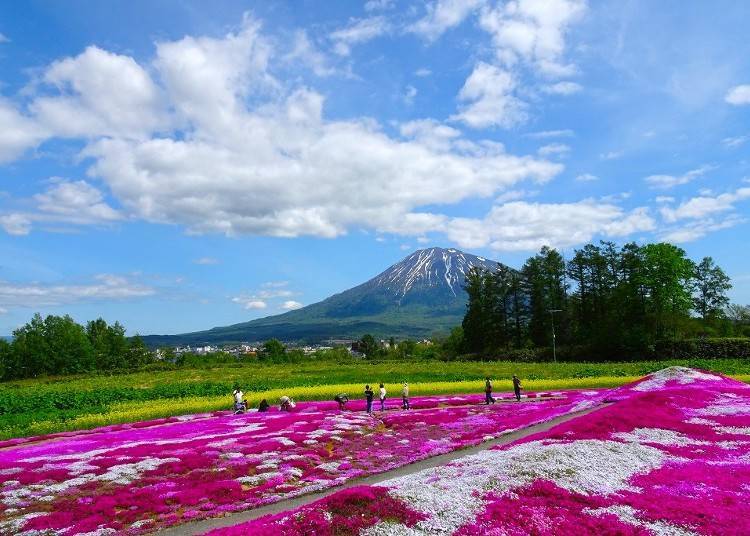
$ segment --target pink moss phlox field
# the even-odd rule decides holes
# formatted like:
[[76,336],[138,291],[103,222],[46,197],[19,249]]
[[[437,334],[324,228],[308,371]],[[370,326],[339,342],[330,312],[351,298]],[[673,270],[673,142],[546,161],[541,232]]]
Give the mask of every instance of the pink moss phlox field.
[[[382,518],[366,530],[366,535],[441,534],[506,536],[571,534],[688,536],[693,534],[750,535],[750,387],[725,377],[673,366],[630,385],[597,395],[595,399],[617,402],[513,443],[461,457],[447,464],[381,482],[388,494],[422,516],[413,526]],[[273,531],[279,518],[262,518],[253,522],[253,527]],[[246,533],[242,524],[234,529],[236,534]],[[406,422],[412,415],[393,416]],[[294,518],[298,510],[283,515]]]
[[479,405],[483,397],[477,395],[412,398],[412,412],[399,410],[400,399],[388,400],[389,411],[366,415],[363,401],[354,401],[341,413],[334,402],[300,403],[294,412],[249,413],[235,416],[226,412],[172,418],[29,439],[17,444],[6,442],[0,450],[0,533],[22,533],[26,531],[54,531],[61,534],[85,533],[108,529],[135,534],[200,518],[223,515],[342,484],[350,479],[389,470],[418,460],[466,446],[591,405],[598,395],[591,392],[571,392],[555,397],[540,397],[533,402]]
[[411,527],[425,516],[404,505],[403,502],[388,495],[386,488],[375,486],[360,486],[347,489],[299,509],[292,514],[279,514],[265,518],[261,521],[252,521],[239,526],[211,531],[211,536],[238,536],[252,534],[256,536],[277,536],[281,534],[285,536],[346,536],[359,534],[361,530],[370,527],[383,520],[399,523],[407,527]]

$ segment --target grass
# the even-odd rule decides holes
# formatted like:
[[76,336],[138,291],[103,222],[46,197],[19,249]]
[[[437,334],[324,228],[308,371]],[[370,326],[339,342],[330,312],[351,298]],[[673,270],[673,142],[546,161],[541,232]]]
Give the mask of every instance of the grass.
[[347,392],[354,397],[361,396],[364,384],[384,382],[391,392],[396,392],[403,381],[409,381],[412,395],[482,392],[484,376],[492,376],[497,391],[511,390],[510,375],[519,374],[527,390],[538,391],[579,388],[613,387],[632,381],[650,372],[676,364],[697,367],[734,375],[740,380],[750,382],[750,364],[741,360],[713,360],[697,362],[664,361],[629,363],[547,363],[403,361],[369,362],[360,361],[343,363],[323,362],[292,364],[252,364],[201,369],[154,371],[108,376],[49,378],[0,383],[0,439],[45,434],[176,415],[227,409],[231,402],[230,394],[233,383],[239,383],[253,406],[265,397],[273,404],[283,393],[299,400],[330,400],[337,392]]

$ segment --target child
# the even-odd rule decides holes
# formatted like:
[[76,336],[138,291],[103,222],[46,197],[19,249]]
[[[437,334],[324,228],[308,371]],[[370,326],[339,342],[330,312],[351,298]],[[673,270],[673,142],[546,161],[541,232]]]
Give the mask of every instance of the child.
[[384,406],[386,395],[386,390],[383,383],[381,383],[379,387],[379,396],[381,408],[381,411],[385,411],[385,406]]

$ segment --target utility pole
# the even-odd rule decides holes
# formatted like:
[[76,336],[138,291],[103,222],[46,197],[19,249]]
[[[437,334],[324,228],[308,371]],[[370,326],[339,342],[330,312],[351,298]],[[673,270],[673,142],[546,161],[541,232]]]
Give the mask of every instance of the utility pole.
[[553,359],[556,364],[556,338],[554,324],[554,313],[561,312],[563,311],[559,309],[550,309],[549,312],[551,316],[552,336]]

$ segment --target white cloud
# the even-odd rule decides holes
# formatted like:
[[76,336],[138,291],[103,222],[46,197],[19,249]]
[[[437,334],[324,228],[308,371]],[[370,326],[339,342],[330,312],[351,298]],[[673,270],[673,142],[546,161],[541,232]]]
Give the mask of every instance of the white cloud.
[[577,176],[576,176],[575,180],[581,182],[589,182],[598,181],[599,177],[595,175],[589,173],[585,173]]
[[573,203],[531,203],[519,201],[495,206],[484,219],[454,218],[447,227],[446,235],[461,247],[471,248],[486,247],[506,251],[532,251],[546,245],[562,248],[589,242],[596,236],[609,237],[621,237],[640,231],[649,231],[655,229],[655,223],[646,208],[637,208],[628,212],[616,205],[588,199]]
[[107,204],[101,191],[84,181],[68,181],[58,178],[54,178],[49,180],[51,184],[46,191],[33,196],[33,201],[36,205],[36,210],[22,213],[16,213],[0,214],[0,225],[10,234],[22,235],[30,232],[33,222],[47,222],[80,225],[96,225],[109,224],[123,219],[123,215]]
[[721,194],[715,196],[703,195],[687,200],[675,208],[669,207],[661,207],[660,212],[665,221],[672,223],[684,219],[699,219],[708,217],[718,213],[728,212],[734,209],[736,203],[750,198],[750,187],[744,187],[732,192]]
[[405,251],[411,250],[412,248],[413,247],[409,244],[401,244],[400,246],[400,250]]
[[601,153],[600,155],[600,159],[605,160],[610,160],[617,159],[623,156],[624,155],[624,151],[620,150],[618,151],[610,151],[605,153]]
[[282,309],[289,310],[294,310],[303,307],[303,304],[297,301],[291,300],[286,300],[281,306]]
[[708,218],[700,220],[690,221],[681,225],[665,229],[660,235],[661,240],[670,242],[681,243],[693,241],[703,237],[710,233],[721,230],[733,227],[747,220],[736,215],[731,215],[720,219]]
[[561,156],[566,155],[570,152],[571,148],[567,145],[562,143],[552,143],[543,146],[538,149],[538,154],[545,157],[554,156]]
[[418,69],[414,72],[415,76],[420,77],[425,77],[430,76],[433,72],[429,69],[425,68],[422,68]]
[[507,65],[512,65],[522,60],[530,64],[541,74],[552,77],[570,76],[576,72],[575,65],[564,62],[565,44],[565,36],[570,26],[581,19],[586,11],[586,2],[582,0],[513,0],[486,7],[482,11],[480,18],[480,26],[491,34],[498,60]]
[[726,146],[732,148],[738,147],[750,140],[750,135],[744,135],[740,136],[723,138],[722,143]]
[[192,264],[203,265],[215,265],[219,264],[220,261],[218,259],[211,257],[200,257],[202,258],[195,259]]
[[[255,234],[289,237],[304,235],[335,237],[355,228],[420,236],[446,220],[445,215],[420,212],[420,206],[452,205],[467,199],[492,197],[524,181],[547,182],[562,170],[562,166],[533,156],[511,156],[500,143],[465,139],[458,130],[427,119],[402,126],[402,136],[390,137],[373,119],[325,120],[323,96],[309,88],[286,89],[266,71],[273,50],[255,21],[246,17],[240,29],[221,38],[186,37],[178,41],[157,43],[155,62],[143,68],[130,58],[91,47],[79,56],[55,62],[47,71],[50,83],[59,82],[61,95],[48,97],[50,104],[80,111],[87,127],[72,123],[66,127],[86,138],[101,132],[102,138],[88,141],[82,156],[90,161],[89,176],[101,181],[121,209],[110,208],[96,188],[82,181],[57,184],[34,199],[42,208],[36,215],[2,215],[4,228],[24,233],[30,219],[72,219],[83,214],[88,221],[109,222],[125,217],[181,225],[191,233]],[[483,106],[493,115],[489,122],[512,123],[515,101],[485,85],[497,81],[513,86],[511,78],[491,66],[480,65],[462,92],[471,102],[464,111],[464,121],[485,122]],[[138,114],[151,113],[169,120],[136,121]],[[122,88],[132,89],[132,96],[122,96]],[[134,80],[117,82],[125,73]],[[116,106],[107,110],[104,104],[111,100]],[[163,109],[151,110],[161,102]]]
[[379,16],[375,16],[363,19],[353,19],[348,26],[339,30],[335,31],[330,34],[330,38],[334,43],[334,50],[338,55],[347,56],[351,53],[351,47],[356,44],[364,43],[373,39],[390,31],[390,25],[385,17]]
[[405,93],[403,97],[405,103],[409,105],[413,104],[415,98],[419,91],[412,85],[407,85]]
[[18,112],[10,102],[0,97],[0,133],[0,164],[11,161],[20,156],[24,151],[37,145],[48,135],[44,128],[31,118]]
[[539,192],[535,191],[517,190],[510,190],[501,194],[494,199],[495,203],[504,203],[509,201],[513,201],[521,199],[535,195]]
[[407,31],[415,33],[430,41],[434,40],[441,36],[444,32],[460,24],[474,11],[484,4],[484,0],[437,0],[426,5],[426,15],[407,28]]
[[6,282],[0,282],[0,305],[13,307],[33,307],[62,305],[85,301],[112,300],[130,299],[150,296],[156,293],[155,289],[132,281],[125,277],[109,274],[102,274],[94,277],[94,281],[87,284],[69,285],[61,285],[34,283],[26,284],[14,284]]
[[59,95],[37,97],[29,107],[39,123],[56,135],[66,137],[120,136],[140,138],[167,125],[161,92],[145,70],[130,57],[111,53],[91,45],[79,56],[56,61],[46,69],[42,78],[43,82],[56,88]]
[[10,214],[0,214],[0,225],[8,234],[13,235],[20,236],[29,234],[32,225],[32,221],[27,215],[19,213],[12,213]]
[[304,67],[308,67],[318,76],[322,77],[329,76],[337,72],[330,64],[326,55],[321,52],[317,48],[309,38],[307,32],[303,30],[298,30],[294,36],[294,41],[292,50],[283,58],[288,61]]
[[6,36],[4,34],[0,33],[0,43],[6,43],[10,42],[10,39]]
[[8,313],[8,309],[1,307],[0,308],[0,315],[3,315]]
[[552,130],[535,132],[526,134],[525,137],[536,139],[544,139],[560,137],[572,137],[576,134],[572,130],[568,129],[561,130]]
[[675,200],[675,198],[670,196],[657,196],[654,200],[658,203],[673,203]]
[[122,215],[106,203],[101,192],[83,180],[72,182],[59,179],[53,179],[52,186],[43,193],[34,196],[38,209],[47,215],[45,218],[49,218],[70,223],[82,224],[111,222],[122,219]]
[[579,84],[574,82],[566,81],[562,81],[554,84],[546,85],[542,87],[542,91],[549,94],[570,95],[581,91],[584,88]]
[[476,66],[460,91],[458,97],[463,103],[458,114],[454,115],[451,119],[462,122],[474,128],[482,128],[492,126],[497,126],[509,128],[527,120],[526,104],[511,94],[516,88],[516,81],[510,72],[480,61]]
[[686,184],[704,175],[715,168],[712,166],[705,165],[698,168],[691,170],[680,176],[668,175],[652,175],[645,178],[644,180],[651,185],[652,188],[665,189],[669,189],[679,185]]
[[737,106],[750,104],[750,85],[739,85],[730,89],[727,93],[725,97],[725,101],[730,104]]
[[239,304],[245,309],[249,310],[256,309],[264,309],[267,307],[267,303],[261,300],[249,298],[238,296],[231,299],[232,302]]

